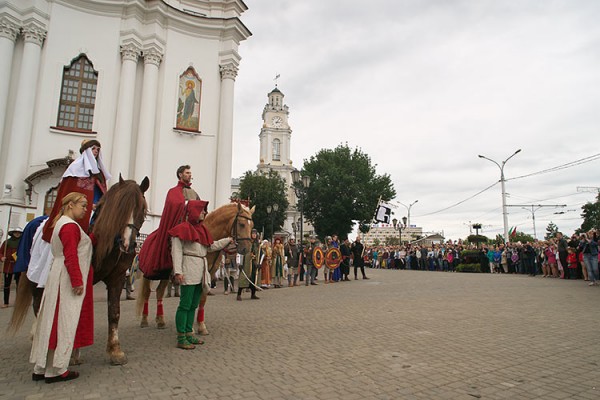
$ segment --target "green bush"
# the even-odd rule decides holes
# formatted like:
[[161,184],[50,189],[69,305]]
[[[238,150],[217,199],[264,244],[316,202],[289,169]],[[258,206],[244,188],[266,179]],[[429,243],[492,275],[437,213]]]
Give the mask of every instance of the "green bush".
[[477,249],[473,249],[475,250],[463,250],[460,255],[461,259],[460,258],[461,263],[468,264],[472,264],[479,263],[482,255],[481,250]]
[[464,264],[460,263],[456,268],[456,272],[466,272],[477,273],[481,273],[481,266],[478,262],[476,265],[475,263],[469,264]]

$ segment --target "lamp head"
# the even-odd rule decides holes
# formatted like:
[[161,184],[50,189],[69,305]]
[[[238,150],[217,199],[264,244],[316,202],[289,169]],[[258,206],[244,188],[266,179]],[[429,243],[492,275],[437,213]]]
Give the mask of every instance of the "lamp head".
[[295,169],[291,172],[292,178],[293,183],[297,184],[300,180],[300,171],[296,169]]
[[402,220],[405,227],[407,223],[407,217],[405,216],[406,217],[402,217]]

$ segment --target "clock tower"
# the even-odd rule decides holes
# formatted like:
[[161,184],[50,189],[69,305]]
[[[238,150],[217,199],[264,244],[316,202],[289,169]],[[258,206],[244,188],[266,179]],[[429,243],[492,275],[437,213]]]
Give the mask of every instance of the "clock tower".
[[260,161],[257,167],[259,172],[267,172],[271,170],[276,172],[285,180],[287,189],[287,198],[289,203],[289,207],[286,211],[286,220],[284,223],[283,230],[292,236],[293,229],[291,224],[299,219],[299,213],[296,209],[297,200],[294,192],[290,187],[292,180],[291,173],[294,169],[290,155],[291,129],[288,123],[289,109],[283,102],[284,95],[276,86],[268,95],[268,101],[263,110],[262,116],[263,124],[259,135],[260,143]]

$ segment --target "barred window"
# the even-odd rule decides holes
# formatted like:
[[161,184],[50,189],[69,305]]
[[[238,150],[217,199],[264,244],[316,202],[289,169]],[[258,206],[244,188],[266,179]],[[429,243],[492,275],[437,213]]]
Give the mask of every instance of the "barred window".
[[44,214],[49,216],[51,213],[57,197],[58,190],[58,186],[49,189],[46,193],[44,205]]
[[280,161],[280,147],[281,143],[279,139],[274,139],[272,143],[272,159],[275,161]]
[[98,75],[89,59],[83,54],[78,57],[68,66],[64,67],[60,101],[58,116],[57,127],[69,130],[88,132],[92,132],[93,119]]

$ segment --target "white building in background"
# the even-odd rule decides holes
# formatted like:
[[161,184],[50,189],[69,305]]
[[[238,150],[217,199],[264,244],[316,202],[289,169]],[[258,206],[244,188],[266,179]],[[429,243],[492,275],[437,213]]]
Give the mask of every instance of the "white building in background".
[[[373,246],[376,241],[381,245],[385,245],[387,238],[399,238],[400,232],[391,224],[380,223],[372,226],[368,233],[362,235],[362,241],[365,246]],[[411,243],[423,236],[423,232],[422,227],[417,227],[412,225],[409,227],[402,229],[401,234],[403,243]]]
[[52,206],[58,181],[70,160],[77,155],[82,140],[94,138],[101,142],[104,160],[113,176],[109,184],[118,181],[119,174],[140,181],[145,176],[150,177],[151,187],[146,196],[150,209],[150,219],[143,227],[144,232],[152,231],[157,225],[167,190],[176,184],[176,168],[183,164],[190,164],[195,175],[194,189],[214,207],[229,201],[232,157],[234,86],[240,60],[237,47],[252,34],[239,18],[248,7],[240,0],[0,0],[0,228],[24,226],[27,221]]

